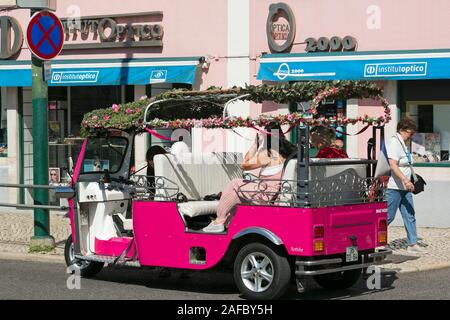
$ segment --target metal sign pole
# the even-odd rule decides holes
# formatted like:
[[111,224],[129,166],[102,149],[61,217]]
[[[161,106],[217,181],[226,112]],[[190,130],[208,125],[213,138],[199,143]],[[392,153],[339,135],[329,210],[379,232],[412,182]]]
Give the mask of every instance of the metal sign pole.
[[[35,185],[48,185],[48,131],[47,133],[48,123],[47,112],[48,106],[48,87],[43,77],[43,61],[32,54],[32,102],[33,124],[33,181]],[[34,209],[34,236],[31,240],[30,250],[52,250],[55,246],[54,238],[50,236],[49,211],[43,207]],[[34,189],[34,204],[44,206],[48,205],[48,190],[44,189]],[[31,9],[31,16],[39,10]]]

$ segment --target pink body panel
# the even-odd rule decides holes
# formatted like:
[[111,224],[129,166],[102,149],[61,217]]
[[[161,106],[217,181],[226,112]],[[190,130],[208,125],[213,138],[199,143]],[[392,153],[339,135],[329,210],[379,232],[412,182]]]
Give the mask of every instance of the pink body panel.
[[[356,236],[359,250],[373,249],[378,246],[378,221],[386,218],[386,203],[377,203],[318,208],[298,208],[267,206],[240,206],[230,224],[227,234],[209,234],[185,232],[185,226],[174,202],[134,201],[133,206],[133,225],[139,261],[143,265],[195,269],[204,269],[212,267],[221,260],[234,237],[243,231],[253,228],[266,229],[279,238],[290,255],[301,256],[328,255],[346,252],[346,247],[354,245],[349,237]],[[325,252],[313,253],[313,229],[314,225],[323,225],[325,230]],[[206,251],[206,263],[202,265],[189,264],[189,251],[191,247],[203,247]]]
[[[102,240],[95,238],[95,254],[99,255],[114,256],[120,256],[124,250],[128,247],[133,238],[129,237],[118,237],[116,238],[112,238],[108,240]],[[135,245],[132,245],[130,249],[126,255],[126,257],[133,257],[135,252]]]

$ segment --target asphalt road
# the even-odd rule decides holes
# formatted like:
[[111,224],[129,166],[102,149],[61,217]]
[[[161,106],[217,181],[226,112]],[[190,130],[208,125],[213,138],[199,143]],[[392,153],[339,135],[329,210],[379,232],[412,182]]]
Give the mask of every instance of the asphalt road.
[[[117,268],[109,267],[105,268],[92,279],[82,278],[80,284],[82,288],[70,290],[67,287],[68,276],[65,265],[60,263],[32,262],[0,259],[0,299],[90,300],[105,299],[133,300],[138,299],[179,300],[236,300],[241,299],[230,274],[215,271],[193,272],[188,279],[180,279],[180,272],[172,272],[171,278],[159,278],[159,271],[128,268]],[[450,268],[432,271],[402,274],[397,274],[393,272],[383,273],[381,277],[381,289],[368,290],[364,277],[355,287],[348,290],[334,291],[322,289],[311,280],[306,282],[309,288],[304,294],[298,294],[294,284],[284,298],[305,300],[326,299],[396,300],[403,299],[450,299]]]

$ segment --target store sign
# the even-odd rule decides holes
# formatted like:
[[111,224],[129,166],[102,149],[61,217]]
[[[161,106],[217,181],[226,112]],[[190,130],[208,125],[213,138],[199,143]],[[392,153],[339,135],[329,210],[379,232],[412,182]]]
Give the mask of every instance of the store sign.
[[421,76],[427,76],[427,62],[417,62],[413,63],[405,62],[403,63],[386,63],[370,64],[366,64],[364,70],[364,77],[385,77],[408,76],[414,77]]
[[[8,59],[17,54],[21,50],[23,42],[23,32],[18,20],[12,17],[8,16],[0,16],[0,59]],[[14,39],[14,41],[10,40]]]
[[334,36],[330,39],[326,37],[321,37],[318,39],[312,38],[308,38],[305,40],[306,44],[305,52],[326,52],[330,51],[334,52],[343,51],[353,51],[356,49],[357,43],[356,39],[351,36],[347,36],[342,39],[338,36]]
[[156,83],[161,83],[166,82],[168,71],[169,70],[153,70],[151,74],[150,81],[151,84]]
[[284,52],[291,48],[295,38],[296,28],[295,18],[293,12],[287,4],[283,3],[278,3],[270,5],[269,10],[269,14],[267,20],[266,27],[266,31],[268,42],[270,49],[274,52]]
[[126,15],[126,14],[102,16],[74,18],[67,18],[61,19],[64,29],[66,41],[63,49],[81,49],[108,48],[149,47],[161,47],[163,44],[162,40],[164,33],[163,26],[159,23],[132,23],[131,20],[139,19],[139,21],[151,20],[155,20],[155,16],[162,16],[162,12],[149,12],[151,13],[133,14]]
[[99,74],[99,71],[65,71],[63,72],[53,72],[52,77],[51,84],[88,84],[97,83]]

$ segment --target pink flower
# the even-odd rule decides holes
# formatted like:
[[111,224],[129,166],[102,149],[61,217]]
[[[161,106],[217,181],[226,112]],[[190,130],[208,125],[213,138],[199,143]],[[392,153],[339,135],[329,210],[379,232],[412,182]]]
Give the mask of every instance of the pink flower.
[[107,121],[111,118],[110,117],[109,115],[105,115],[103,118],[103,120]]
[[133,113],[133,110],[131,108],[127,108],[126,111],[127,114],[129,114]]
[[98,120],[98,116],[96,115],[95,114],[92,118],[92,120],[97,121]]
[[113,104],[111,108],[112,108],[113,112],[118,112],[120,110],[120,106],[116,104]]

